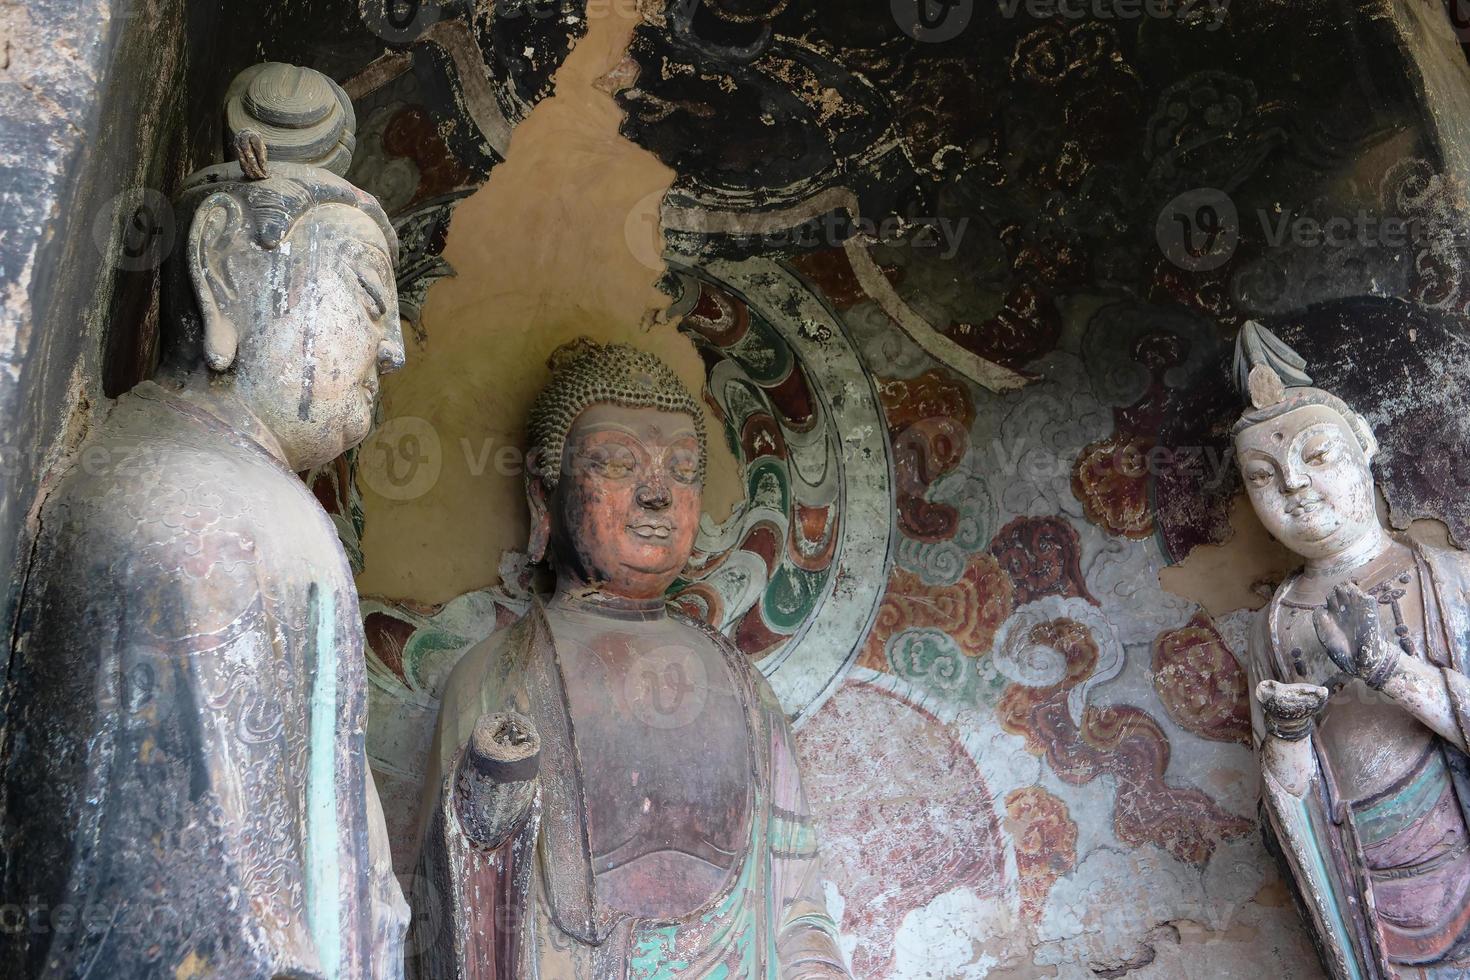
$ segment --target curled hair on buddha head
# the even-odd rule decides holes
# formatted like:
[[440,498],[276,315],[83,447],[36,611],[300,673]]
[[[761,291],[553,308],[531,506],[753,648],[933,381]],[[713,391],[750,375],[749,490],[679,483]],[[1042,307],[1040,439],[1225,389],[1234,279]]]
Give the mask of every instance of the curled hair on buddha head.
[[621,344],[599,344],[583,337],[559,346],[547,360],[552,377],[533,402],[528,423],[528,481],[539,477],[548,490],[554,489],[559,481],[565,440],[576,418],[587,408],[600,403],[632,408],[653,408],[688,414],[693,419],[699,446],[699,481],[704,479],[707,456],[707,438],[703,415],[698,404],[676,374],[655,355]]
[[1234,362],[1236,385],[1250,405],[1232,428],[1232,437],[1251,426],[1265,422],[1304,406],[1317,405],[1330,409],[1341,417],[1355,437],[1367,458],[1371,460],[1377,454],[1377,440],[1366,420],[1338,397],[1312,385],[1312,378],[1305,373],[1306,360],[1257,321],[1247,321],[1237,337]]
[[319,205],[340,204],[356,208],[372,219],[383,233],[390,262],[396,269],[398,247],[396,233],[377,199],[340,177],[318,166],[267,161],[267,148],[255,133],[245,131],[238,135],[236,162],[207,167],[187,176],[173,203],[175,221],[186,233],[179,236],[180,243],[164,265],[162,283],[161,349],[164,363],[187,371],[203,359],[213,370],[222,371],[231,366],[237,338],[226,338],[223,348],[207,342],[204,322],[191,273],[194,224],[217,203],[227,203],[231,214],[237,215],[255,244],[266,251],[276,250],[289,236],[298,221]]

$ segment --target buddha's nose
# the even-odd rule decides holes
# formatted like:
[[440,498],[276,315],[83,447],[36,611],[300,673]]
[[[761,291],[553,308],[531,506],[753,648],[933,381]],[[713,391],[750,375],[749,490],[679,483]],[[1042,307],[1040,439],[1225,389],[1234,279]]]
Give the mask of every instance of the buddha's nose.
[[389,311],[383,337],[378,344],[376,352],[376,361],[379,374],[391,373],[403,367],[405,363],[405,352],[401,321],[394,311]]
[[655,478],[644,482],[637,489],[635,498],[641,507],[651,510],[660,510],[669,506],[671,502],[670,492],[664,481]]
[[403,367],[405,362],[405,354],[401,341],[393,338],[385,338],[379,345],[377,351],[377,365],[379,374],[386,374],[391,373]]

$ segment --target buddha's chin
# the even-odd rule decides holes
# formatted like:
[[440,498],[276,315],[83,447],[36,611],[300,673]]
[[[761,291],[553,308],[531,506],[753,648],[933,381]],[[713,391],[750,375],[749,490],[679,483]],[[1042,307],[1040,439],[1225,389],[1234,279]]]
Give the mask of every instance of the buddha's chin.
[[372,423],[371,406],[361,416],[350,419],[344,427],[342,439],[342,452],[346,451],[361,444],[371,431]]
[[1340,540],[1343,528],[1342,522],[1334,522],[1329,525],[1314,524],[1305,526],[1299,525],[1292,527],[1289,532],[1282,535],[1281,540],[1290,549],[1307,558],[1329,558],[1341,551],[1344,543]]
[[668,578],[671,582],[683,565],[671,565],[666,557],[661,561],[626,561],[621,564],[627,574],[643,579],[656,578]]

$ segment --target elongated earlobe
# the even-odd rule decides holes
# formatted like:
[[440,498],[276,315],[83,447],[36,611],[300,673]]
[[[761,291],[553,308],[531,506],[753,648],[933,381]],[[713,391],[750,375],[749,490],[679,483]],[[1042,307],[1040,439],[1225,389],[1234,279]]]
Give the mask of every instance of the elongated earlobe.
[[187,239],[187,263],[203,327],[203,350],[208,367],[217,372],[226,371],[234,362],[239,344],[239,329],[229,312],[237,295],[225,261],[232,241],[244,225],[244,213],[238,201],[226,193],[215,193],[205,200],[196,212]]
[[530,515],[530,527],[527,551],[528,561],[534,565],[544,560],[549,542],[550,530],[550,502],[549,495],[539,469],[539,454],[532,452],[527,459],[527,498]]

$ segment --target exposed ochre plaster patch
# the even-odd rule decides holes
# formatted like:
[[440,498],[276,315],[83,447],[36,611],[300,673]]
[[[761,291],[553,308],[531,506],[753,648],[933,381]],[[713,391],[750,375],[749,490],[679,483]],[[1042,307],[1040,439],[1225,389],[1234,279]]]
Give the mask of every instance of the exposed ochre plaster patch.
[[1301,563],[1301,559],[1273,539],[1258,520],[1247,497],[1242,492],[1232,501],[1231,516],[1232,535],[1224,544],[1197,547],[1181,562],[1163,569],[1159,573],[1160,585],[1167,591],[1198,603],[1214,618],[1242,609],[1258,609],[1264,605],[1275,585]]
[[[555,94],[538,105],[513,133],[506,161],[455,212],[444,256],[458,273],[430,289],[423,316],[428,343],[408,350],[408,367],[383,381],[384,420],[423,419],[405,431],[414,438],[370,439],[361,453],[359,478],[365,514],[363,593],[437,603],[496,582],[502,552],[524,547],[527,525],[519,452],[529,402],[547,378],[546,357],[559,344],[584,333],[602,341],[622,341],[662,355],[695,393],[703,391],[704,368],[692,345],[659,317],[670,300],[654,286],[663,271],[656,206],[674,177],[655,157],[617,134],[622,115],[600,80],[621,66],[636,16],[613,5],[596,18],[557,74]],[[711,417],[711,461],[705,511],[724,518],[740,495],[736,465]],[[418,459],[437,454],[440,472],[429,488],[406,499],[384,497]]]

